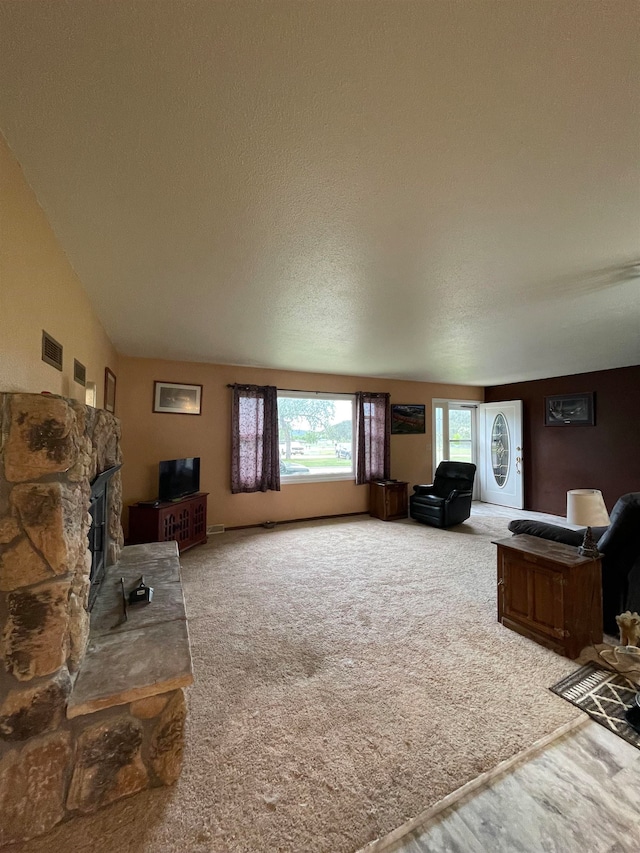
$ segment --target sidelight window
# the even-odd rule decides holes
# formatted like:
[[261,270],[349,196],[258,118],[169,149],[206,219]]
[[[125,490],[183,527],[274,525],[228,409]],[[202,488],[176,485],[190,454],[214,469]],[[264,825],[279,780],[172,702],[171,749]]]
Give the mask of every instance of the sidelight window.
[[477,404],[472,402],[458,401],[434,400],[433,405],[433,422],[434,438],[433,442],[434,460],[434,472],[439,463],[444,460],[476,463],[476,416]]

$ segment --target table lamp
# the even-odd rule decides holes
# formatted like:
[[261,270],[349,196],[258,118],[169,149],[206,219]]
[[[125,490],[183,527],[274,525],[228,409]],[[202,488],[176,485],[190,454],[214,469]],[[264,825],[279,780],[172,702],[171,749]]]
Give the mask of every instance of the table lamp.
[[606,526],[611,523],[601,491],[594,489],[575,489],[567,492],[567,522],[586,527],[583,542],[578,551],[580,555],[594,558],[599,556],[599,552],[592,534],[591,526]]

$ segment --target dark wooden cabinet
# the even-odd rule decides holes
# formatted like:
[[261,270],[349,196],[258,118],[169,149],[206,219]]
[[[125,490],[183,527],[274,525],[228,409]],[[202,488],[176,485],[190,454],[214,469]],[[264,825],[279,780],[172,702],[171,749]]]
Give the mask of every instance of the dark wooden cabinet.
[[497,600],[498,620],[507,627],[574,660],[585,646],[602,642],[602,585],[600,560],[579,556],[577,548],[524,534],[494,542],[497,546]]
[[180,552],[207,541],[207,493],[196,493],[178,501],[162,502],[155,505],[143,503],[129,506],[129,544],[137,544],[153,542],[177,541]]
[[381,481],[370,481],[370,515],[383,520],[389,520],[408,517],[408,502],[407,495],[408,483],[404,481]]

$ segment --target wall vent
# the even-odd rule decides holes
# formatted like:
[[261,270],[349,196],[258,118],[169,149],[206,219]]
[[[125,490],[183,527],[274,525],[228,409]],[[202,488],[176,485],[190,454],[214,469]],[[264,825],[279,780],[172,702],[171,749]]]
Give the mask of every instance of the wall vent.
[[225,529],[223,524],[215,524],[207,526],[207,534],[210,535],[221,533],[223,533]]
[[77,359],[74,359],[74,381],[78,383],[83,386],[86,386],[86,369],[84,365],[80,363]]
[[61,371],[62,370],[63,347],[53,337],[43,330],[42,337],[42,359],[43,361]]

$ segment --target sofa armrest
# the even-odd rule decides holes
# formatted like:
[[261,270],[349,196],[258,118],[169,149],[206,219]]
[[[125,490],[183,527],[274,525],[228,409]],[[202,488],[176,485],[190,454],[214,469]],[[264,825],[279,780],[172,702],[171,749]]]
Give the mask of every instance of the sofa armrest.
[[433,493],[433,488],[434,488],[433,484],[426,485],[422,484],[418,485],[414,485],[413,490],[415,494],[424,494]]
[[508,528],[513,534],[526,534],[576,547],[582,544],[584,536],[585,528],[578,530],[574,530],[553,524],[523,519],[510,521]]
[[453,489],[447,497],[446,500],[451,501],[455,499],[464,498],[470,498],[472,495],[472,491],[468,490],[463,490]]

